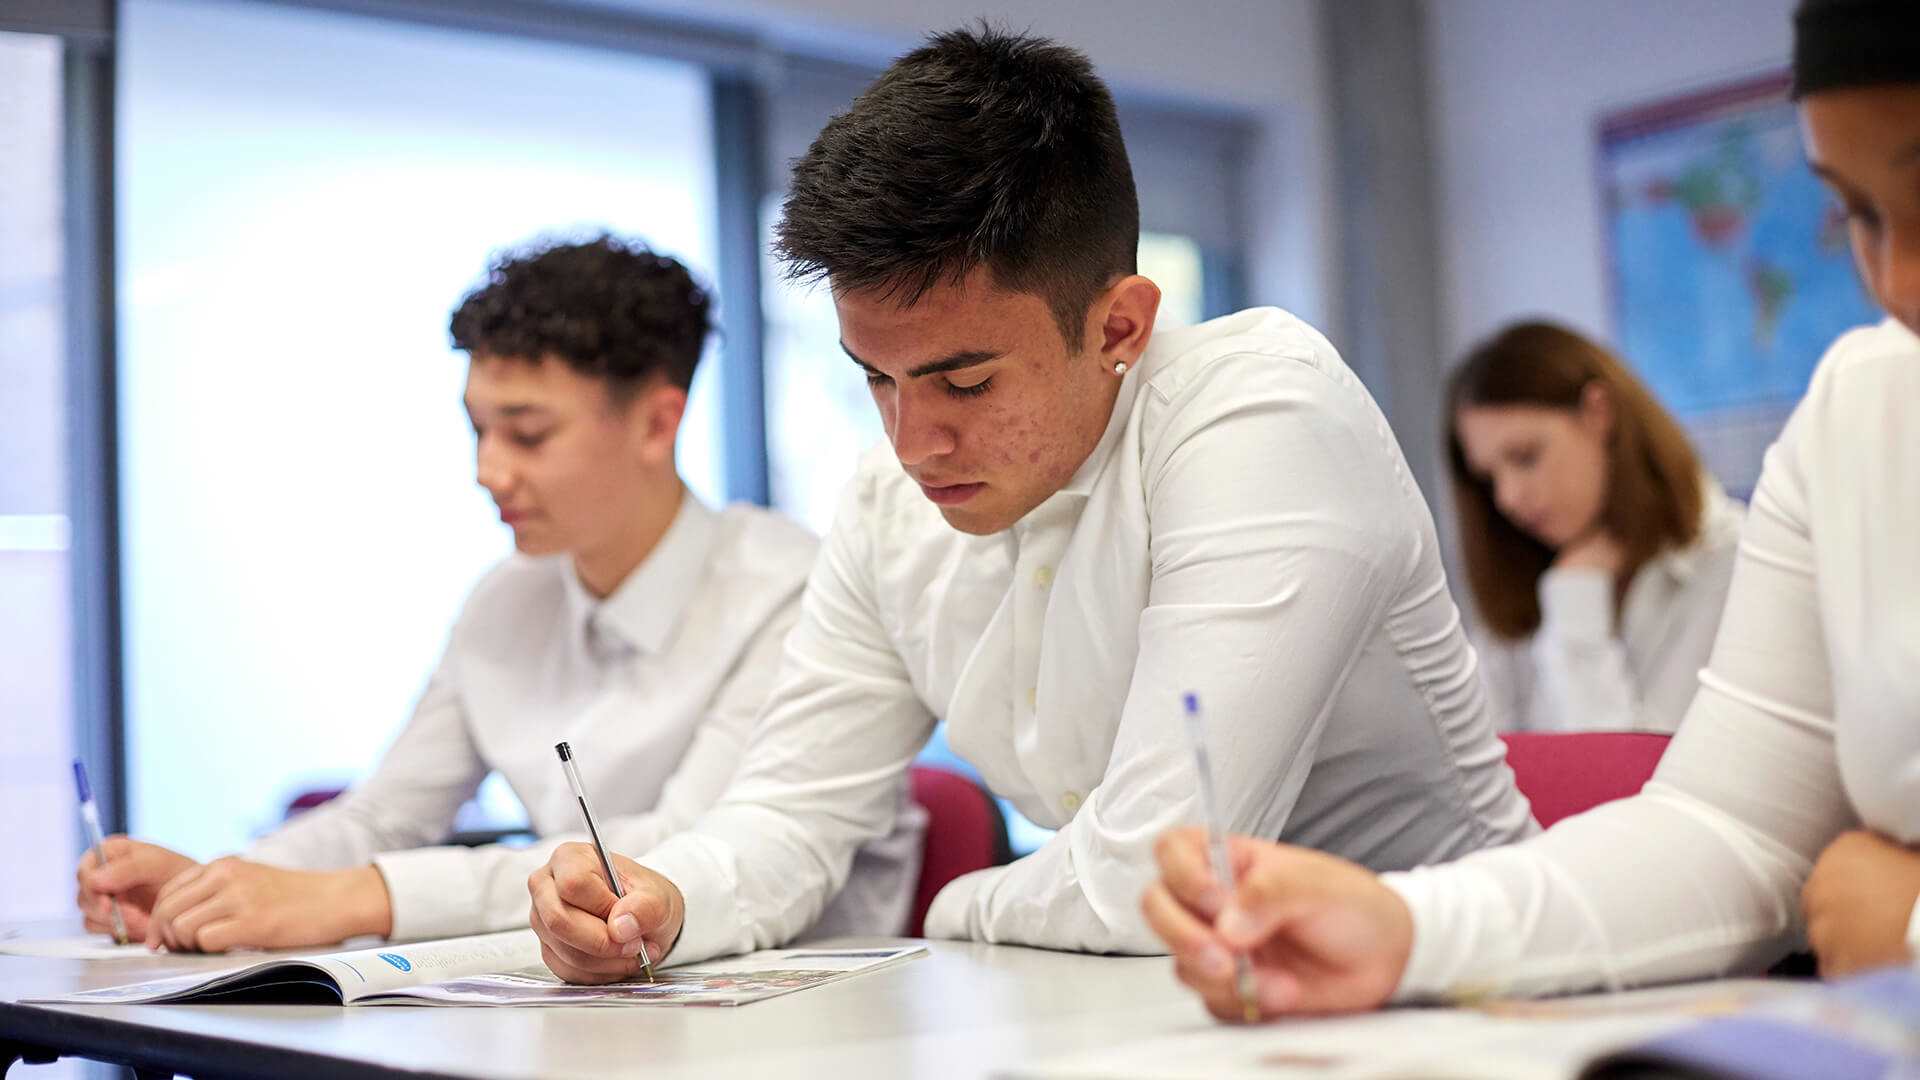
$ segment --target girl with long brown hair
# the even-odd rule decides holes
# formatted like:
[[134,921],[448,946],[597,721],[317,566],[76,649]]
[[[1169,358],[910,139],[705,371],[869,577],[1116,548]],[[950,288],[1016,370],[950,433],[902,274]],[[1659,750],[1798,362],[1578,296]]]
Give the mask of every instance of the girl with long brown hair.
[[1601,345],[1569,329],[1541,321],[1511,325],[1471,350],[1452,376],[1447,396],[1448,453],[1466,572],[1479,618],[1482,666],[1499,723],[1508,728],[1673,731],[1690,701],[1716,632],[1732,570],[1742,510],[1702,468],[1682,429],[1619,358]]

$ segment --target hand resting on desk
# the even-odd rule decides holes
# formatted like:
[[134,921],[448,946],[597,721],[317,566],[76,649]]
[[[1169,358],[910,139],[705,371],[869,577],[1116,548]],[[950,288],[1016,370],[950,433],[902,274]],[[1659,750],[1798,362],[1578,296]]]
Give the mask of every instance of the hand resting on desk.
[[78,903],[90,931],[110,930],[110,899],[118,896],[130,935],[152,947],[163,945],[174,951],[222,952],[241,947],[274,949],[336,944],[350,937],[391,933],[391,902],[382,877],[372,865],[337,871],[286,870],[230,856],[204,864],[160,846],[117,835],[106,840],[107,863],[100,867],[89,851],[80,863]]
[[1869,830],[1851,830],[1836,838],[1818,858],[1802,891],[1802,905],[1809,946],[1816,955],[1821,976],[1832,978],[1880,967],[1908,963],[1911,959],[1907,939],[1910,918],[1920,894],[1920,852]]
[[529,877],[531,900],[530,924],[542,943],[542,959],[555,975],[571,983],[598,984],[632,979],[641,972],[639,952],[644,946],[655,963],[660,962],[678,938],[685,912],[683,895],[670,880],[621,855],[608,855],[621,879],[624,897],[615,897],[593,846],[576,842],[558,846],[548,862]]

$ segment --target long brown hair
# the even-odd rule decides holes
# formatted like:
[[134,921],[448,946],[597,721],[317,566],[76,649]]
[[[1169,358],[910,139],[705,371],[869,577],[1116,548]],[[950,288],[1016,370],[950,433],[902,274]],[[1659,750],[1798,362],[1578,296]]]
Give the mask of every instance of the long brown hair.
[[1704,495],[1698,458],[1681,428],[1615,354],[1579,333],[1547,322],[1520,322],[1507,327],[1469,352],[1450,378],[1446,398],[1448,456],[1469,584],[1482,622],[1497,635],[1514,640],[1534,633],[1541,622],[1537,582],[1556,557],[1553,550],[1508,520],[1496,507],[1490,483],[1474,476],[1467,463],[1456,427],[1460,410],[1474,406],[1529,406],[1576,410],[1588,385],[1599,384],[1610,394],[1614,417],[1608,452],[1609,473],[1600,523],[1624,546],[1623,569],[1616,582],[1616,602],[1639,567],[1665,549],[1690,544],[1699,532]]

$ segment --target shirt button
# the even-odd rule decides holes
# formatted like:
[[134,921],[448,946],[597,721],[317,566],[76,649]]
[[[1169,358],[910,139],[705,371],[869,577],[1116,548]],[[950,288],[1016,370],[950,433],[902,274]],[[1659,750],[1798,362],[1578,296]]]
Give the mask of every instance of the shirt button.
[[1054,570],[1048,566],[1042,566],[1035,571],[1034,578],[1035,584],[1042,589],[1050,587],[1054,577]]
[[1080,794],[1070,791],[1063,795],[1060,800],[1062,808],[1069,814],[1076,812],[1082,801]]
[[1037,708],[1037,688],[1031,688],[1027,691],[1026,700],[1030,709]]

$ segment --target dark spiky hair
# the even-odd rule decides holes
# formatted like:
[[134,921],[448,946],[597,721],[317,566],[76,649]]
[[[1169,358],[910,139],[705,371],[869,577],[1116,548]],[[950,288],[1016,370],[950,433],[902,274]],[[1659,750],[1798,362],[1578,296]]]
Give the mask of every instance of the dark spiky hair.
[[684,390],[689,387],[709,329],[709,299],[684,266],[671,257],[654,253],[641,243],[604,234],[585,242],[542,240],[495,255],[484,283],[468,293],[449,319],[453,346],[471,354],[534,361],[556,358],[582,374],[604,379],[615,393],[627,393],[659,374]]
[[1134,272],[1139,230],[1137,197],[1112,95],[1082,53],[1042,38],[1014,34],[985,25],[940,33],[892,64],[844,113],[833,118],[794,167],[774,247],[792,280],[827,279],[835,291],[876,291],[909,307],[935,285],[956,283],[983,265],[1003,288],[1038,294],[1046,300],[1070,348],[1079,348],[1082,325],[1091,301],[1116,278]]

